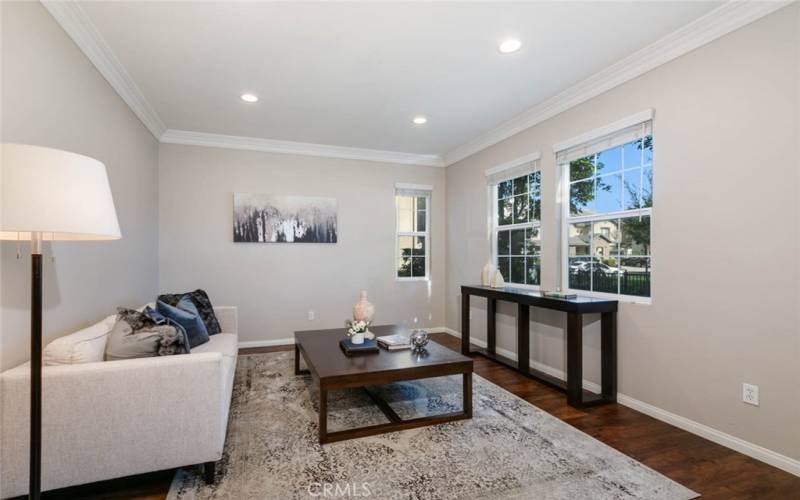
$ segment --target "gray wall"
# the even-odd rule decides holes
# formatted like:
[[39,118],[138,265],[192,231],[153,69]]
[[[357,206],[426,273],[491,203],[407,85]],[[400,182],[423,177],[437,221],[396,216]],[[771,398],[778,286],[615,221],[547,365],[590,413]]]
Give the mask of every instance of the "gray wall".
[[[241,342],[268,341],[291,338],[295,330],[340,327],[349,316],[360,289],[366,289],[376,309],[376,323],[410,323],[416,315],[421,325],[440,326],[444,324],[444,206],[444,169],[211,148],[162,144],[160,148],[159,261],[161,292],[178,292],[200,287],[206,289],[215,304],[239,306]],[[232,243],[232,194],[236,192],[334,197],[338,199],[338,244]],[[395,212],[394,191],[396,182],[434,185],[432,200],[431,282],[398,282],[395,278]],[[315,310],[316,321],[307,320],[308,310]]]
[[[542,151],[543,191],[543,287],[552,289],[556,284],[556,171],[551,145],[650,107],[655,108],[654,136],[653,305],[622,304],[619,316],[619,389],[621,393],[797,459],[800,455],[800,392],[797,387],[800,346],[798,199],[800,188],[798,153],[798,76],[800,39],[797,4],[767,17],[447,168],[447,327],[460,329],[460,284],[477,282],[490,253],[486,237],[486,186],[483,170],[536,151]],[[563,317],[538,312],[532,327],[531,344],[535,360],[563,370]],[[597,382],[598,328],[597,320],[586,328],[588,378]],[[499,346],[515,351],[514,309],[502,307]],[[485,301],[473,300],[474,336],[485,339]],[[760,408],[740,402],[742,381],[760,385]]]
[[[95,322],[113,312],[118,305],[140,305],[154,296],[157,284],[157,187],[158,143],[39,2],[2,2],[2,141],[35,144],[77,152],[101,160],[107,168],[123,239],[111,242],[66,242],[46,244],[44,265],[45,309],[44,318],[45,342]],[[28,245],[22,245],[20,260],[16,259],[16,244],[5,241],[2,245],[2,276],[0,300],[2,307],[2,353],[0,360],[4,369],[29,359],[30,259]]]

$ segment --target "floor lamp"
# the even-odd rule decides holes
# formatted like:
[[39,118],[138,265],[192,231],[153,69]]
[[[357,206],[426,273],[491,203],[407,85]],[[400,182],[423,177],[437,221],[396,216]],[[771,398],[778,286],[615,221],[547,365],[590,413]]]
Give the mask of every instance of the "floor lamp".
[[29,496],[33,499],[39,499],[41,490],[42,398],[42,245],[44,241],[71,240],[108,240],[121,238],[119,227],[105,167],[101,162],[82,155],[49,148],[18,144],[3,144],[0,183],[2,187],[0,230],[0,240],[30,241],[32,261],[31,274],[31,347],[30,451]]

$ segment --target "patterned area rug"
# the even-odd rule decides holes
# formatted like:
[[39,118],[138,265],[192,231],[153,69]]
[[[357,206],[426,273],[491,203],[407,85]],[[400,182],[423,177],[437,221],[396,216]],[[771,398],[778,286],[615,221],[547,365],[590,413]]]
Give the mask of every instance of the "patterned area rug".
[[[179,469],[169,493],[168,500],[334,498],[419,499],[692,499],[699,495],[478,376],[474,376],[474,419],[323,445],[318,444],[316,394],[309,377],[293,375],[293,352],[239,356],[225,453],[214,486],[205,485],[198,469]],[[461,377],[442,377],[376,388],[402,418],[460,410]],[[384,422],[386,418],[362,390],[329,392],[329,431]]]

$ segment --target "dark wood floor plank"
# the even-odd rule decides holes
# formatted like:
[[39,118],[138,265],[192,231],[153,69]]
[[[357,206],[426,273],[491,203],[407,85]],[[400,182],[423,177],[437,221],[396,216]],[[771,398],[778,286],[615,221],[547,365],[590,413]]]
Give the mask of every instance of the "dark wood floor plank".
[[[800,478],[631,409],[617,404],[578,410],[567,405],[564,394],[483,357],[474,357],[474,373],[496,384],[597,439],[695,491],[702,493],[702,500],[800,500]],[[122,499],[163,500],[166,496],[174,471],[164,471],[48,492],[43,497],[49,499]],[[456,351],[460,351],[460,340],[446,334],[433,334],[433,340]],[[292,350],[294,346],[274,346],[268,347],[240,349],[240,355]]]

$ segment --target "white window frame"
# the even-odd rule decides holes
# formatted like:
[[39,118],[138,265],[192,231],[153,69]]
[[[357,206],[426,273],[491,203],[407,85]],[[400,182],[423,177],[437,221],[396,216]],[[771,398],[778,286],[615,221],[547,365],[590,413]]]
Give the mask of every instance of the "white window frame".
[[[491,183],[487,186],[488,208],[488,236],[490,240],[490,254],[492,265],[498,270],[497,235],[499,231],[507,231],[515,229],[537,228],[541,232],[541,220],[531,222],[498,226],[498,183]],[[485,171],[485,176],[489,177],[518,169],[531,164],[530,173],[538,171],[541,175],[540,161],[541,155],[538,151],[531,154],[491,168]],[[523,284],[510,281],[510,276],[504,276],[507,285],[511,287],[537,291],[541,289],[541,275],[539,285]],[[541,250],[539,255],[540,267],[540,275],[543,264]],[[540,180],[540,193],[543,182]],[[510,179],[516,178],[512,175]]]
[[[431,241],[430,235],[431,221],[431,196],[433,187],[428,185],[410,184],[406,184],[396,183],[395,188],[395,246],[393,267],[395,280],[404,282],[421,281],[429,281],[431,273],[430,263]],[[416,237],[425,237],[425,276],[418,276],[404,277],[398,276],[398,266],[401,258],[399,241],[401,237]],[[412,197],[423,197],[426,199],[425,220],[425,231],[400,231],[398,224],[399,209],[398,200],[399,196]]]
[[[640,207],[639,209],[625,210],[594,215],[570,216],[570,174],[569,170],[570,162],[557,163],[556,167],[560,170],[558,203],[560,207],[560,227],[561,241],[559,246],[560,288],[567,292],[587,296],[640,304],[652,304],[655,289],[652,271],[650,277],[650,296],[646,297],[611,293],[569,288],[569,224],[612,220],[619,220],[627,218],[647,216],[651,217],[651,244],[648,256],[653,261],[652,229],[653,207]],[[609,125],[552,146],[555,154],[577,146],[594,141],[606,136],[638,124],[653,122],[654,110],[649,109]],[[595,257],[594,244],[594,239],[592,236],[589,257]],[[655,171],[655,154],[650,168]],[[621,169],[623,186],[625,169]],[[594,276],[590,272],[590,284]],[[651,129],[650,135],[656,136]],[[640,176],[640,187],[643,180]],[[641,176],[644,170],[642,165]],[[594,174],[592,178],[598,177]]]

